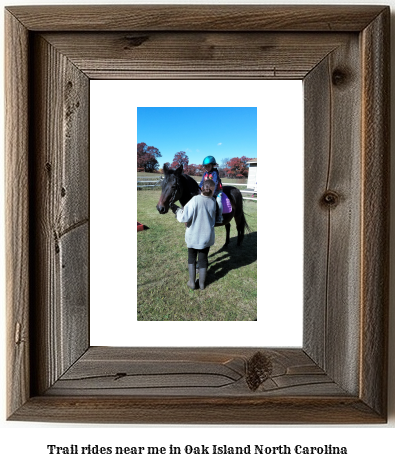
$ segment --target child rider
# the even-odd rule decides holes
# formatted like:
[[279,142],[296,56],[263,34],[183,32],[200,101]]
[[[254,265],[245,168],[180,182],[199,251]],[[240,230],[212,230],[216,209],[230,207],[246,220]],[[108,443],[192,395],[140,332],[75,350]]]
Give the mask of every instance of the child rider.
[[217,201],[219,210],[217,218],[216,223],[223,223],[222,211],[223,213],[222,198],[222,184],[219,175],[218,170],[213,166],[217,165],[215,158],[212,156],[208,156],[203,160],[203,165],[205,169],[205,173],[203,175],[202,180],[199,185],[200,188],[202,188],[204,181],[208,180],[208,179],[212,180],[215,184],[214,195]]

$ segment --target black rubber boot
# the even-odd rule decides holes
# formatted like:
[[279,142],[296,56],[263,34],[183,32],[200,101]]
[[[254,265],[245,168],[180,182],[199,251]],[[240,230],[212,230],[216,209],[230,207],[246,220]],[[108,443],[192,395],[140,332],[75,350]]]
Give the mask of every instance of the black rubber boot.
[[188,264],[189,276],[189,280],[187,284],[187,286],[193,290],[195,289],[196,275],[196,263],[192,263],[194,264]]
[[207,272],[207,268],[199,268],[199,286],[201,290],[204,290],[205,288],[205,284]]

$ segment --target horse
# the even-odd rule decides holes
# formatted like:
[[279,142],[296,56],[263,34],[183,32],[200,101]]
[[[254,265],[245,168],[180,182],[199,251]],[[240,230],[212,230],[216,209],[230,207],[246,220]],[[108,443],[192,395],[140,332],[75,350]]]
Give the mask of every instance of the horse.
[[[198,184],[195,179],[183,173],[183,164],[176,169],[171,169],[165,164],[163,168],[164,176],[162,183],[162,190],[159,201],[156,207],[160,215],[166,214],[169,210],[171,204],[178,201],[184,206],[195,196],[200,194],[200,189]],[[250,228],[246,220],[243,208],[243,199],[240,190],[232,186],[223,186],[222,190],[229,199],[232,207],[232,211],[228,213],[224,213],[222,223],[216,223],[214,227],[225,226],[226,230],[226,240],[224,246],[228,246],[230,239],[230,220],[235,219],[238,235],[237,242],[237,246],[241,246],[246,229],[250,233]]]

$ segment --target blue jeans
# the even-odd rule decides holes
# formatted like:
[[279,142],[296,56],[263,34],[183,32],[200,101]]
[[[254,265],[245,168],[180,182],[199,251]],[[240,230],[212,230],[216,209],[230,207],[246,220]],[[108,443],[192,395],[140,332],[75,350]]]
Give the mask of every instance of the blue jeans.
[[214,197],[216,197],[216,199],[218,206],[219,210],[217,216],[217,220],[222,220],[223,205],[222,204],[222,192],[219,192],[215,194],[214,193]]

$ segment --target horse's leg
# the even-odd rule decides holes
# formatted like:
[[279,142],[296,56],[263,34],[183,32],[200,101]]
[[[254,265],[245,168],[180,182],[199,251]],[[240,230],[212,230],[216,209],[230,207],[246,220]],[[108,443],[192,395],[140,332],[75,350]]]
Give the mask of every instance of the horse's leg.
[[242,214],[238,216],[240,217],[235,218],[236,225],[238,234],[237,242],[237,246],[241,246],[242,243],[244,238],[244,228],[245,230],[244,223],[244,218]]
[[231,225],[232,224],[229,223],[225,224],[226,232],[226,240],[224,246],[228,246],[230,239],[230,229]]
[[[241,246],[244,238],[245,230],[250,230],[244,214],[243,207],[243,199],[241,193],[237,188],[231,187],[225,187],[224,190],[225,193],[228,197],[231,202],[232,206],[232,214],[226,214],[226,220],[229,221],[233,216],[235,221],[237,229],[238,235],[237,242],[237,246]],[[227,231],[226,242],[224,246],[228,245],[230,240],[230,223],[224,223]]]

